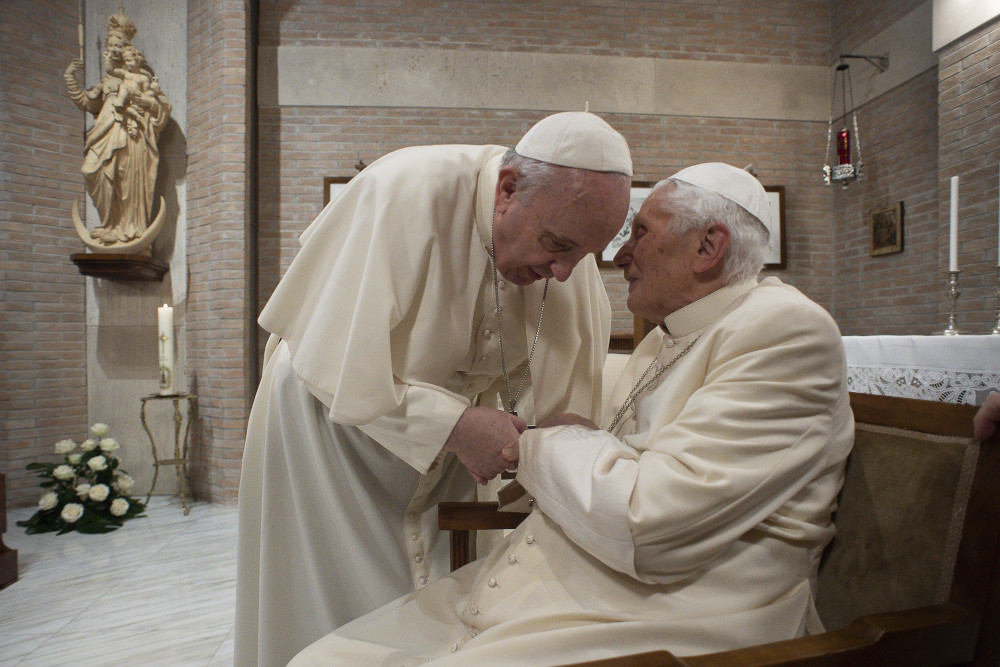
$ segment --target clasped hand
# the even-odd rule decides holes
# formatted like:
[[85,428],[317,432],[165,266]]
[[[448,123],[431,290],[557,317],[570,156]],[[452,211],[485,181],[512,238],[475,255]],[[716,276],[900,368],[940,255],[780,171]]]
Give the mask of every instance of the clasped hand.
[[444,446],[445,451],[454,452],[479,484],[484,484],[504,470],[515,467],[517,463],[517,441],[521,433],[526,430],[526,422],[515,415],[490,408],[476,406],[466,409],[454,427]]

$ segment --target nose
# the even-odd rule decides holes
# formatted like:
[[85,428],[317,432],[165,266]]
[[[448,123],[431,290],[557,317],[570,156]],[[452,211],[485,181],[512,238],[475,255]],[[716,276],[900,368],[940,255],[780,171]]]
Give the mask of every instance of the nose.
[[553,277],[559,282],[565,282],[570,277],[573,266],[573,264],[566,264],[559,261],[556,261],[551,263],[549,267]]
[[634,242],[630,239],[619,249],[612,261],[613,261],[614,266],[625,269],[632,261],[632,253],[634,246]]

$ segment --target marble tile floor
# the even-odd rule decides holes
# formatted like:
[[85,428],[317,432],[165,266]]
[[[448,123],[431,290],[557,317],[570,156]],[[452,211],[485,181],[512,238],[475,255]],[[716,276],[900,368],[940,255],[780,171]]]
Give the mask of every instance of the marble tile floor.
[[232,665],[235,598],[237,508],[205,503],[194,503],[185,517],[178,497],[158,496],[152,498],[145,517],[128,521],[118,530],[104,535],[56,534],[27,535],[15,522],[29,518],[36,508],[9,509],[4,544],[18,550],[19,580],[0,591],[0,665],[39,666],[224,666]]

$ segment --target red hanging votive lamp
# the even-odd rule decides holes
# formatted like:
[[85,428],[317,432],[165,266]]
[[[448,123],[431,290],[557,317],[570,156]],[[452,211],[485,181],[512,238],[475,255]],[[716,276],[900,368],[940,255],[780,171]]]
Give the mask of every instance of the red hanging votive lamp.
[[[854,180],[861,178],[863,165],[861,157],[860,135],[858,125],[857,113],[854,102],[850,68],[846,60],[852,58],[862,58],[883,72],[888,68],[888,56],[869,56],[842,54],[834,74],[831,93],[831,111],[827,137],[827,146],[823,171],[824,182],[828,185],[839,183],[845,188]],[[836,134],[836,161],[833,163],[832,147],[835,121],[842,127]],[[837,113],[838,86],[840,90],[840,114]],[[856,160],[852,161],[852,135]]]
[[[845,188],[854,180],[861,177],[862,167],[859,134],[857,128],[857,116],[854,104],[849,65],[845,62],[842,55],[840,64],[836,68],[831,95],[831,114],[828,128],[827,151],[823,170],[824,182],[828,185],[839,183]],[[836,134],[836,163],[831,167],[831,142],[835,120],[843,122],[841,129]],[[847,126],[849,122],[853,122],[856,147],[857,163],[851,161],[851,132]],[[836,102],[838,85],[840,89],[841,106],[839,114],[836,114]],[[851,99],[848,107],[848,95]]]
[[845,126],[837,133],[837,145],[838,165],[851,164],[850,153],[850,132]]

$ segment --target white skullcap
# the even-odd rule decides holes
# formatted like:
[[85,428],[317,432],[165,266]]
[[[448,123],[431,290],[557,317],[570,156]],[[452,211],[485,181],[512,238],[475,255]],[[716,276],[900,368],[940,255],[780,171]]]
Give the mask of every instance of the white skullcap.
[[515,150],[520,155],[551,164],[603,172],[615,172],[633,176],[632,163],[626,139],[604,120],[590,112],[563,112],[546,117],[534,125],[516,145]]
[[735,203],[747,211],[765,226],[771,215],[770,205],[764,187],[755,177],[745,170],[724,163],[715,162],[695,165],[681,170],[667,179],[681,181],[711,191]]

